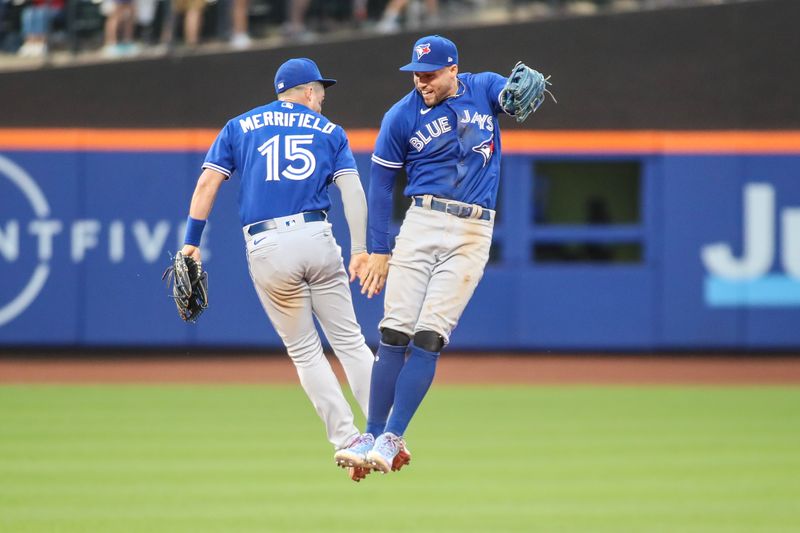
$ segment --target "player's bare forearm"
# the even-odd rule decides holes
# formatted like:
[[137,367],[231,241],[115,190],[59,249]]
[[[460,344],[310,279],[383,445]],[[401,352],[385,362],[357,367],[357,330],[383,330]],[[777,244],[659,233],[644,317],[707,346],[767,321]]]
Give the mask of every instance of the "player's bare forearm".
[[374,253],[369,256],[364,277],[361,283],[361,293],[367,295],[367,298],[371,298],[375,295],[379,295],[385,284],[388,273],[390,254],[384,254]]
[[219,189],[221,185],[226,178],[225,174],[209,169],[204,169],[198,180],[191,202],[189,214],[192,218],[199,220],[207,220],[212,208]]
[[349,266],[350,282],[353,282],[357,277],[362,283],[365,275],[369,257],[369,253],[363,252],[351,255]]
[[[226,176],[219,172],[209,169],[204,169],[199,178],[194,192],[192,198],[189,213],[190,219],[197,221],[205,221],[208,217],[219,189]],[[200,264],[202,262],[200,248],[192,244],[185,243],[181,250],[182,255],[190,257]],[[202,230],[201,226],[196,237],[198,242]],[[194,242],[189,240],[187,236],[187,242]],[[189,223],[194,222],[189,219]],[[187,226],[187,235],[189,231]]]

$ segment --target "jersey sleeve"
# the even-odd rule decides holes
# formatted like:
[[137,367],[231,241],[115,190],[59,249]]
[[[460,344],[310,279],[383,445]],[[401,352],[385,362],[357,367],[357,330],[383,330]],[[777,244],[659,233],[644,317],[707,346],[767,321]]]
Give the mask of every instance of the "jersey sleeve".
[[499,96],[507,81],[507,78],[493,72],[484,72],[475,75],[473,79],[475,83],[479,85],[485,93],[491,104],[492,108],[497,114],[505,112],[500,104]]
[[398,171],[373,162],[371,166],[371,176],[368,197],[369,229],[370,245],[369,249],[372,253],[391,254],[389,231],[389,225],[392,208],[392,194],[396,176]]
[[375,148],[372,158],[372,162],[389,169],[397,170],[403,167],[407,153],[407,144],[405,132],[405,122],[400,114],[397,107],[393,107],[384,116],[378,136],[376,140]]
[[335,157],[332,179],[333,183],[341,175],[349,173],[359,174],[352,151],[350,147],[348,139],[345,132],[342,128],[337,126],[340,141],[338,150]]
[[231,121],[220,131],[220,132],[208,152],[202,166],[203,170],[207,168],[221,173],[225,175],[226,179],[230,177],[236,169],[233,149]]

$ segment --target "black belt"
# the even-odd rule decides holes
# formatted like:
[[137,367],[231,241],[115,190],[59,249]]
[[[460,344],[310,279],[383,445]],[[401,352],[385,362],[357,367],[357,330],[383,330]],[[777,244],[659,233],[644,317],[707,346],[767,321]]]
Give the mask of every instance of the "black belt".
[[[253,236],[259,233],[278,228],[275,219],[271,219],[250,225],[247,231],[249,235]],[[325,221],[327,217],[325,211],[320,210],[318,211],[306,212],[302,213],[303,218],[306,223],[310,222]]]
[[[448,202],[432,199],[430,206],[431,209],[453,215],[460,218],[471,218],[472,211],[474,207],[470,205]],[[487,209],[483,209],[482,214],[476,219],[485,220],[491,220],[491,210]],[[424,207],[424,201],[423,197],[417,196],[414,199],[414,205],[418,207]]]

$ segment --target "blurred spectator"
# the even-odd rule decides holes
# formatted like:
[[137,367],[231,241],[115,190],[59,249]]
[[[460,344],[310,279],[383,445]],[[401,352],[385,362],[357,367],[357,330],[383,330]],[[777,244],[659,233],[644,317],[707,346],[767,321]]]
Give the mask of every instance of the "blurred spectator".
[[63,11],[64,0],[33,0],[23,10],[21,15],[22,31],[24,41],[18,52],[19,55],[26,57],[43,57],[47,52],[47,38],[53,19]]
[[18,21],[19,17],[13,17],[13,9],[7,9],[12,7],[10,0],[0,0],[0,52],[9,52],[16,51],[20,48],[21,41]]
[[106,16],[104,31],[104,46],[102,50],[103,55],[110,57],[115,57],[135,54],[137,50],[133,42],[135,19],[133,0],[105,0],[102,7],[102,11]]
[[[399,31],[401,28],[399,20],[402,13],[407,7],[406,20],[407,27],[414,29],[419,27],[422,22],[422,11],[421,0],[410,0],[410,5],[408,0],[391,0],[387,5],[377,26],[377,31],[381,33],[393,33]],[[434,25],[438,22],[439,7],[438,0],[425,0],[425,25],[429,26]]]
[[368,0],[352,0],[352,18],[357,27],[359,27],[367,20],[368,16]]
[[[142,44],[155,44],[159,36],[152,34],[159,30],[161,43],[172,44],[174,32],[183,28],[183,38],[188,47],[198,44],[202,35],[204,17],[216,17],[215,39],[228,42],[233,49],[246,49],[252,45],[252,36],[269,33],[282,23],[282,35],[291,42],[313,42],[316,33],[354,27],[361,28],[378,18],[375,30],[381,33],[391,33],[404,28],[413,30],[442,23],[460,23],[479,20],[487,14],[497,15],[506,9],[510,19],[603,13],[707,4],[722,4],[742,0],[445,0],[441,3],[437,0],[69,0],[0,0],[0,50],[31,57],[41,56],[64,41],[64,33],[53,32],[52,27],[61,28],[77,20],[74,39],[89,37],[95,44],[99,33],[104,33],[102,53],[111,57],[134,55]],[[216,2],[216,7],[209,15],[203,14],[206,6]],[[68,6],[75,13],[66,14]]]
[[156,15],[157,6],[160,0],[134,0],[134,9],[136,17],[136,23],[141,29],[141,41],[146,44],[152,44],[153,36],[153,27]]
[[168,44],[172,44],[175,24],[176,24],[178,15],[183,15],[183,35],[185,44],[189,46],[194,46],[198,44],[202,27],[203,18],[203,14],[206,4],[206,0],[171,0],[170,13],[163,27],[162,37],[162,41]]
[[[286,0],[287,18],[283,25],[282,34],[289,41],[308,42],[313,41],[316,37],[315,32],[334,31],[343,27],[362,27],[368,18],[368,0]],[[313,16],[308,16],[313,6]],[[310,25],[309,18],[314,18]]]
[[5,17],[6,6],[8,2],[5,0],[0,0],[0,37],[4,37],[6,32]]
[[249,0],[233,0],[232,16],[233,28],[230,43],[233,48],[238,49],[247,49],[252,43],[248,31],[249,22],[248,18]]
[[299,41],[308,41],[313,39],[313,34],[306,29],[305,18],[312,0],[288,0],[288,20],[284,23],[283,34],[287,39]]

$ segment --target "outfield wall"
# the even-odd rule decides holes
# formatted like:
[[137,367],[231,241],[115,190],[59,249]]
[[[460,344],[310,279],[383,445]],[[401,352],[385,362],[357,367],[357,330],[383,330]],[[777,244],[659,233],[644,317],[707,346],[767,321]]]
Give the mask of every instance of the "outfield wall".
[[[457,349],[568,350],[800,350],[800,109],[797,99],[800,1],[768,0],[716,5],[447,30],[460,47],[460,66],[467,71],[508,71],[518,57],[553,75],[558,104],[549,101],[522,126],[503,118],[503,170],[492,260],[452,340]],[[211,274],[211,306],[200,327],[180,323],[159,279],[169,253],[179,249],[184,216],[204,154],[225,119],[271,98],[273,70],[289,56],[314,56],[324,72],[339,79],[325,103],[325,114],[347,129],[365,183],[376,130],[385,108],[411,88],[407,75],[397,72],[417,34],[401,34],[234,53],[196,54],[0,74],[0,346],[280,346],[256,299],[248,277],[237,218],[235,181],[223,187],[206,234],[206,262]],[[357,313],[369,342],[375,346],[383,302],[356,297]],[[349,248],[336,199],[331,215],[341,247]]]
[[[792,349],[800,347],[800,151],[800,132],[596,132],[506,133],[494,257],[452,340],[454,348],[540,350]],[[156,346],[211,345],[280,347],[279,340],[266,320],[249,282],[237,214],[235,181],[223,187],[206,232],[206,265],[210,273],[211,306],[199,327],[180,323],[159,279],[169,252],[177,250],[183,233],[181,225],[206,148],[216,132],[207,130],[125,132],[80,130],[4,131],[0,133],[0,197],[2,204],[0,219],[0,345]],[[614,224],[618,198],[606,197],[609,222],[543,223],[546,208],[536,187],[553,183],[538,176],[553,162],[632,164],[637,170],[635,207]],[[382,302],[355,297],[357,312],[369,342],[376,345]],[[600,245],[622,246],[616,260],[596,262],[591,255],[554,257],[551,250],[595,249]],[[355,131],[351,134],[362,176],[366,176],[374,131]],[[349,249],[341,209],[337,205],[331,215],[341,247]],[[601,192],[617,177],[596,184]],[[545,252],[539,260],[535,251],[543,243]]]

